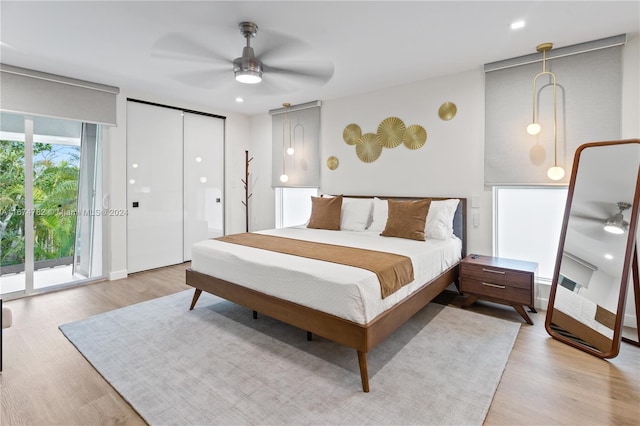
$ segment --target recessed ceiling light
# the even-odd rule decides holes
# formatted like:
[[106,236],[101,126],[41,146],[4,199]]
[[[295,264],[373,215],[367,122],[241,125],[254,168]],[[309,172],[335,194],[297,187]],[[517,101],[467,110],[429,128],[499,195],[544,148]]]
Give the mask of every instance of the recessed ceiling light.
[[605,259],[610,260],[611,260],[615,257],[614,256],[610,254],[606,254],[604,255]]
[[241,103],[245,101],[244,100],[242,97],[236,97],[235,100],[237,103]]
[[525,26],[525,22],[524,20],[521,20],[511,23],[511,29],[514,30],[523,28]]

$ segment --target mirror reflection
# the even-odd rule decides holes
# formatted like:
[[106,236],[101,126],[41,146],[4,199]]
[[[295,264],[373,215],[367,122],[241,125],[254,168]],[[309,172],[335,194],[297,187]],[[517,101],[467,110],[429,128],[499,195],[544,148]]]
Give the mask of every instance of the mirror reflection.
[[[547,329],[552,336],[599,356],[612,357],[618,353],[622,324],[625,316],[624,301],[629,276],[632,251],[635,241],[635,231],[632,226],[631,214],[637,214],[637,206],[633,205],[638,189],[638,173],[640,165],[640,141],[622,143],[586,146],[577,151],[574,174],[570,187],[568,204],[554,279],[551,291],[547,316]],[[629,325],[635,326],[635,304],[632,298],[628,304],[627,316],[633,319]]]

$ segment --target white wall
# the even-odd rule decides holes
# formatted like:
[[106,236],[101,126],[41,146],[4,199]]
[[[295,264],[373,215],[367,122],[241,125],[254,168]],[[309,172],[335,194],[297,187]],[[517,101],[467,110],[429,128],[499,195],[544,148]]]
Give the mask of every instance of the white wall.
[[[127,209],[126,152],[126,99],[131,98],[219,115],[227,117],[225,127],[225,224],[227,233],[243,232],[245,228],[244,219],[244,212],[241,202],[244,198],[244,189],[239,179],[244,178],[245,149],[247,149],[250,133],[250,121],[248,116],[213,110],[209,107],[136,92],[122,88],[117,100],[117,127],[109,128],[105,135],[106,148],[105,181],[105,193],[109,195],[109,209]],[[125,216],[110,216],[107,222],[107,238],[106,249],[108,278],[112,280],[127,277],[127,225]]]
[[[360,195],[454,196],[469,198],[468,252],[491,253],[491,191],[484,191],[483,161],[484,155],[484,76],[481,69],[468,72],[389,88],[373,92],[323,102],[321,117],[321,192]],[[426,143],[421,149],[413,151],[401,146],[394,149],[384,149],[380,158],[372,163],[364,163],[357,158],[354,146],[347,145],[342,138],[344,127],[352,122],[358,124],[364,132],[376,133],[379,122],[390,116],[400,117],[406,125],[418,124],[424,127],[428,135]],[[260,215],[252,218],[255,229],[265,229],[274,227],[274,218],[265,213],[274,210],[274,198],[270,180],[270,165],[261,163],[259,182],[254,189],[254,197],[258,196],[260,201]],[[252,117],[252,146],[255,152],[262,152],[265,159],[270,157],[271,117],[266,116]],[[455,102],[459,111],[452,121],[443,121],[438,116],[438,108],[445,101]],[[333,155],[339,159],[339,167],[332,172],[325,165],[326,158]],[[480,208],[471,208],[471,198],[474,194],[480,197]],[[473,227],[473,214],[478,216],[479,227]]]
[[[385,89],[356,96],[324,102],[322,108],[321,145],[321,191],[334,194],[422,196],[442,196],[465,197],[469,200],[468,252],[491,253],[491,194],[484,191],[484,73],[479,69],[472,71]],[[344,142],[342,136],[345,126],[351,123],[359,124],[363,133],[376,133],[379,122],[390,116],[398,117],[408,126],[418,124],[426,129],[427,141],[423,147],[417,150],[409,150],[403,145],[390,149],[384,149],[379,159],[371,163],[364,163],[356,156],[355,147]],[[456,103],[457,115],[450,121],[440,120],[437,109],[446,101]],[[328,157],[333,155],[339,159],[339,167],[333,171],[329,170],[324,163]],[[471,208],[471,198],[474,194],[481,198],[480,208]],[[472,216],[477,214],[479,222],[478,228],[473,226]]]
[[272,165],[271,159],[272,157],[272,117],[267,114],[251,117],[250,155],[253,159],[250,164],[250,187],[252,195],[249,203],[250,209],[250,213],[251,231],[266,229],[270,229],[275,227],[275,192],[271,185]]

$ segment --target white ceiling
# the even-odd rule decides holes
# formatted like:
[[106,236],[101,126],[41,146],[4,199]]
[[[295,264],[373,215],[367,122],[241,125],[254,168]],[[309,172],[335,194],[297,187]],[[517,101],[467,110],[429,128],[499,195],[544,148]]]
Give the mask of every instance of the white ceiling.
[[[551,42],[560,47],[624,33],[633,34],[640,32],[640,1],[586,1],[555,2],[548,1],[448,2],[426,1],[398,2],[290,2],[144,1],[16,2],[2,0],[0,4],[0,59],[3,63],[119,87],[140,95],[207,107],[210,112],[256,114],[280,107],[283,102],[302,103],[318,99],[327,100],[434,77],[482,68],[484,63],[535,53],[535,47],[542,42]],[[264,87],[244,85],[233,80],[232,68],[228,64],[228,77],[211,78],[207,73],[220,68],[216,55],[231,59],[240,56],[245,42],[238,28],[238,22],[247,20],[256,22],[260,29],[252,44],[259,57],[261,47],[281,44],[285,49],[273,53],[272,65],[285,67],[303,60],[333,64],[334,74],[325,85],[299,83],[268,95],[263,94],[270,83],[277,83],[265,72]],[[158,55],[158,42],[168,36],[185,39],[183,57],[179,59]],[[510,30],[510,23],[517,20],[526,20],[526,27],[516,31]],[[239,94],[246,99],[242,105],[233,101]]]

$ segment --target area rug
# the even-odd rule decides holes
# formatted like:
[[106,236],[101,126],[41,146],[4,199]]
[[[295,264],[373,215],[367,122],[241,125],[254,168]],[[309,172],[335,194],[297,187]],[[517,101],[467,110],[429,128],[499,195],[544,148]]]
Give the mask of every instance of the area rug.
[[481,425],[485,417],[521,325],[432,302],[368,354],[370,393],[362,393],[356,351],[315,336],[312,341],[306,341],[306,332],[261,315],[255,321],[250,310],[203,292],[193,312],[188,310],[193,292],[189,290],[59,326],[63,333],[95,368],[150,425],[234,425],[249,424],[282,425],[290,424],[355,425],[385,424]]

